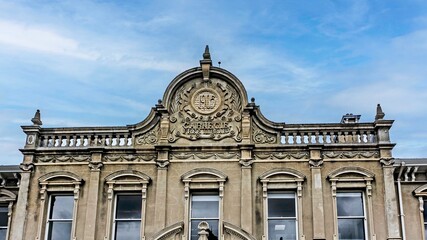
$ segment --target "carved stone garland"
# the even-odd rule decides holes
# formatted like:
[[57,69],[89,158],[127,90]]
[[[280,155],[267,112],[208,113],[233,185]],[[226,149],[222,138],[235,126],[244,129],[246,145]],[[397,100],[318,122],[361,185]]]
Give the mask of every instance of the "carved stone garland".
[[218,79],[202,80],[189,82],[181,87],[175,94],[170,107],[170,128],[168,141],[172,143],[182,139],[186,139],[192,141],[203,139],[218,141],[225,139],[232,139],[236,142],[242,142],[241,131],[241,113],[242,105],[240,97],[234,88],[223,81]]

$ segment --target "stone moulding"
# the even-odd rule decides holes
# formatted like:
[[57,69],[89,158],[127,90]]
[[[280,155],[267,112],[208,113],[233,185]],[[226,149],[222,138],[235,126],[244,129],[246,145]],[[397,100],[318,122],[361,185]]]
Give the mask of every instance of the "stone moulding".
[[174,153],[170,154],[170,160],[183,160],[192,159],[196,160],[213,159],[232,159],[234,158],[239,159],[241,155],[237,152],[226,152],[222,153],[208,152],[199,152],[201,153],[193,152],[183,152],[179,153]]
[[303,151],[305,152],[256,152],[254,155],[256,158],[264,160],[265,159],[308,159],[309,157],[309,152]]
[[164,240],[173,235],[175,235],[181,232],[182,232],[184,226],[184,222],[180,221],[182,222],[178,222],[163,229],[150,238],[150,240]]
[[103,157],[103,161],[108,162],[144,162],[151,161],[156,159],[157,155],[153,153],[154,154],[142,154],[138,155],[128,154],[127,155],[123,154],[110,154],[106,155]]
[[358,158],[378,158],[379,156],[379,152],[377,151],[325,151],[327,152],[323,152],[322,155],[325,158]]
[[137,136],[136,137],[135,144],[138,145],[156,145],[154,144],[158,143],[159,129],[160,129],[158,125],[149,131],[141,135]]
[[89,155],[45,155],[41,156],[37,156],[35,162],[44,163],[49,163],[62,162],[60,163],[69,162],[89,162],[91,158],[91,156]]
[[248,233],[242,229],[232,224],[225,222],[223,223],[224,231],[224,232],[236,237],[239,239],[244,240],[256,240],[256,238],[255,238]]

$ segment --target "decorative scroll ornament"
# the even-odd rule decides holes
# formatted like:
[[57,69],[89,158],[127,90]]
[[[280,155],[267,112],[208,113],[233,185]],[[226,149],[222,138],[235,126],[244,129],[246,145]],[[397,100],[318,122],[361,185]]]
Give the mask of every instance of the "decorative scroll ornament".
[[242,141],[241,132],[241,115],[242,103],[239,95],[234,88],[223,81],[218,79],[202,80],[189,82],[181,87],[174,95],[170,108],[170,130],[168,135],[168,141],[172,143],[182,139],[193,141],[204,139],[219,141],[225,139],[232,139],[236,142]]
[[141,135],[136,137],[136,145],[153,145],[157,143],[158,142],[159,128],[157,125],[155,128],[150,131],[145,133]]
[[382,165],[383,166],[392,166],[395,162],[394,158],[382,158],[381,157],[380,162]]
[[258,144],[272,144],[277,143],[277,138],[275,135],[262,130],[255,124],[254,124],[252,129],[252,133],[253,141]]
[[322,156],[324,157],[331,158],[377,158],[379,155],[380,154],[376,151],[369,152],[361,151],[351,152],[353,151],[347,152],[349,151],[331,151],[329,152],[323,152]]
[[310,159],[309,162],[310,167],[318,167],[322,166],[324,161],[322,160],[324,159]]
[[170,154],[171,161],[172,160],[178,160],[195,159],[199,159],[197,160],[204,159],[227,159],[240,158],[240,154],[237,152],[213,153],[215,152],[202,152],[198,153],[192,152],[182,152],[180,153],[174,153]]
[[20,167],[20,169],[24,172],[32,172],[34,169],[34,164],[32,163],[21,163],[19,167]]
[[302,158],[306,159],[309,157],[309,153],[307,152],[257,152],[254,154],[256,158],[261,159],[304,159]]
[[150,161],[155,160],[157,155],[155,154],[148,154],[134,155],[130,154],[128,155],[120,154],[114,154],[110,155],[105,155],[103,161],[108,162],[137,162]]
[[89,161],[88,166],[91,172],[92,171],[100,171],[104,164],[101,162],[90,162]]
[[53,163],[58,162],[86,162],[90,161],[91,158],[90,155],[74,155],[76,156],[70,155],[46,155],[42,156],[36,157],[36,162],[46,163],[51,162]]

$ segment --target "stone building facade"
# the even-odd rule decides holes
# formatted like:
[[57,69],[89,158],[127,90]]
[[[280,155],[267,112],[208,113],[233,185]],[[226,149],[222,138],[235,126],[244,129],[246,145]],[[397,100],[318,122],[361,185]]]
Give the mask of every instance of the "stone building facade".
[[153,108],[146,119],[134,125],[109,127],[43,128],[39,111],[32,120],[33,125],[22,127],[27,136],[22,152],[24,156],[19,170],[15,167],[9,173],[0,175],[16,185],[2,184],[0,188],[1,224],[0,233],[4,232],[2,239],[19,240],[23,239],[126,240],[138,239],[157,240],[234,239],[255,240],[367,239],[371,240],[424,239],[424,199],[427,195],[426,160],[394,160],[391,152],[395,144],[390,142],[389,131],[394,121],[384,119],[384,114],[378,105],[374,122],[360,123],[357,115],[344,115],[340,123],[314,124],[289,124],[273,122],[265,118],[253,98],[249,101],[244,87],[237,77],[224,69],[213,66],[207,47],[199,66],[178,75],[168,86],[163,97]]

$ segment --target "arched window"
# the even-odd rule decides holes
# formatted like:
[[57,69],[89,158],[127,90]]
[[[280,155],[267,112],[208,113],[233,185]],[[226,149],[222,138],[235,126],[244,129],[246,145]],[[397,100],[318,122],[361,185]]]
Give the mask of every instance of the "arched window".
[[12,192],[8,190],[4,189],[0,189],[0,239],[9,239],[9,227],[11,222],[13,205],[16,200],[17,196]]
[[190,171],[184,174],[181,178],[184,185],[185,207],[185,219],[186,219],[184,232],[189,234],[191,240],[198,240],[197,227],[201,221],[206,221],[209,225],[210,233],[219,238],[222,236],[223,210],[224,184],[227,180],[227,176],[221,172],[217,170],[209,168],[198,168]]
[[150,177],[140,172],[132,170],[125,170],[113,173],[106,177],[105,182],[108,185],[107,220],[106,234],[105,239],[125,239],[129,240],[145,238],[145,222],[147,186],[150,181]]
[[40,190],[40,209],[37,235],[37,239],[45,239],[49,240],[58,239],[75,239],[76,233],[77,208],[79,199],[80,187],[83,181],[79,176],[73,173],[64,171],[58,171],[49,173],[39,178]]
[[427,205],[427,184],[426,184],[422,186],[421,186],[416,189],[415,189],[413,193],[415,197],[417,197],[419,201],[420,217],[420,223],[423,225],[422,230],[423,239],[426,239],[427,225],[427,209],[426,211]]
[[334,239],[368,239],[375,238],[375,234],[373,221],[372,198],[372,182],[374,179],[374,174],[364,169],[357,167],[344,167],[329,173],[328,178],[331,183],[333,210],[334,220],[333,218],[334,228]]
[[263,239],[299,239],[304,236],[302,220],[302,188],[305,177],[303,174],[295,170],[285,168],[283,169],[274,169],[266,172],[259,177],[260,182],[262,183],[263,195],[263,210],[264,228]]

